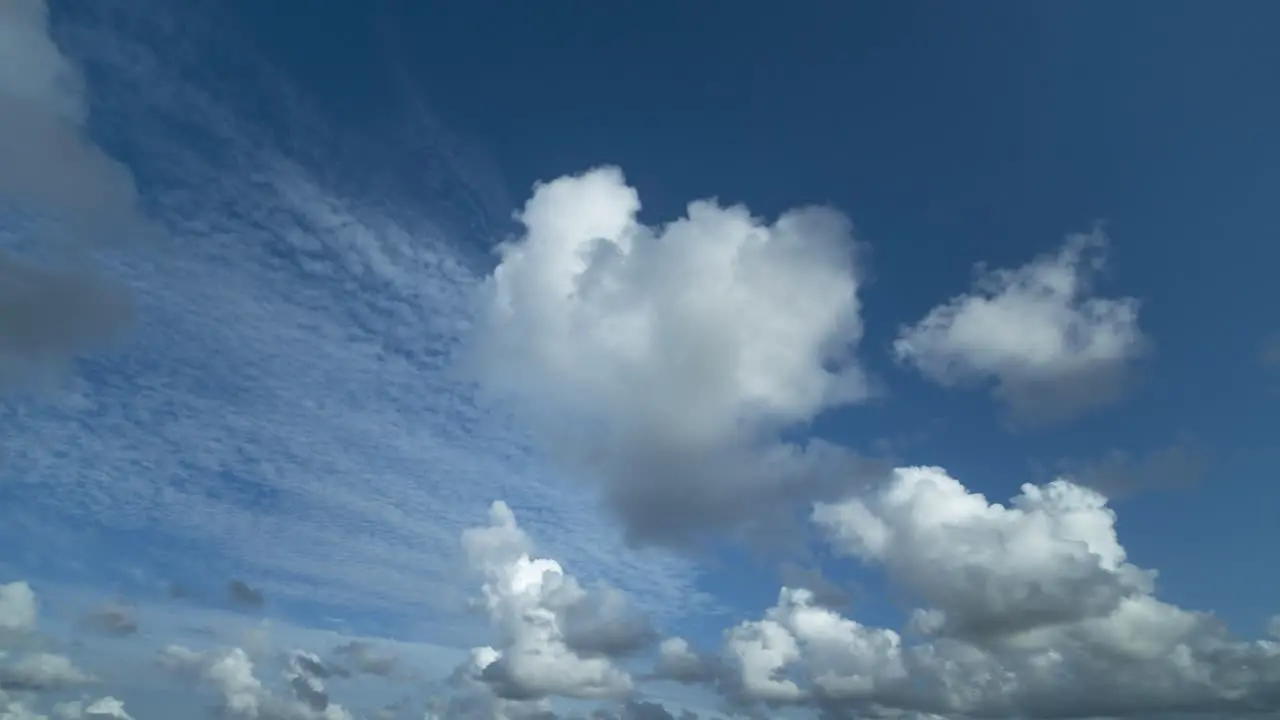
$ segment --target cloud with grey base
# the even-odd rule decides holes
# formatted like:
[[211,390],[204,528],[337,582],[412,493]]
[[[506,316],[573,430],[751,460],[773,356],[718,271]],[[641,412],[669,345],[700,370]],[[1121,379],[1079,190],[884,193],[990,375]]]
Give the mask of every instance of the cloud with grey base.
[[1124,389],[1133,363],[1150,344],[1139,327],[1140,301],[1131,297],[1106,298],[1093,295],[1094,278],[1105,268],[1108,239],[1099,229],[1091,233],[1071,235],[1056,253],[1040,255],[1019,268],[991,270],[979,264],[973,289],[933,308],[921,320],[901,328],[893,346],[896,359],[942,386],[989,385],[1014,422],[1028,426],[1069,420],[1115,401]]
[[647,226],[639,221],[640,195],[613,166],[539,183],[518,217],[524,234],[500,248],[500,262],[482,291],[484,306],[472,345],[474,364],[487,391],[511,403],[573,475],[595,481],[633,540],[681,546],[720,531],[764,526],[776,533],[799,502],[831,493],[835,477],[842,483],[875,470],[850,451],[816,442],[799,446],[780,441],[780,432],[808,422],[825,410],[865,400],[872,385],[854,353],[863,333],[859,295],[859,247],[848,219],[832,208],[798,207],[769,222],[744,208],[702,199],[689,204],[686,214],[664,225]]
[[[55,244],[59,235],[71,237],[72,243],[60,249],[77,256],[81,243],[109,239],[138,224],[135,187],[129,170],[95,145],[86,128],[88,117],[85,82],[78,68],[62,53],[49,34],[48,8],[43,0],[11,0],[0,6],[0,163],[0,230],[22,234],[50,234],[46,223],[18,220],[31,214],[58,224],[64,232],[49,235],[46,245]],[[40,364],[62,359],[115,333],[131,319],[132,307],[127,290],[95,273],[88,262],[78,258],[68,267],[50,267],[0,249],[0,380],[18,375]],[[17,227],[5,227],[12,220]]]

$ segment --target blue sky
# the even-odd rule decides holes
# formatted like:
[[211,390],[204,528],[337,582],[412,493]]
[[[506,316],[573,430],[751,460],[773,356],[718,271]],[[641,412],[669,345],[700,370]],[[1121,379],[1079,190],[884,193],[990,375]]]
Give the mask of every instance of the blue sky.
[[[0,717],[99,715],[54,703],[116,696],[134,717],[201,715],[206,706],[256,718],[369,717],[525,717],[548,708],[645,718],[649,701],[710,714],[916,713],[910,717],[1143,715],[1238,711],[1217,679],[1175,698],[1120,688],[1194,685],[1152,657],[1186,651],[1214,679],[1225,646],[1253,675],[1235,695],[1274,702],[1280,647],[1265,638],[1280,601],[1268,553],[1280,457],[1267,430],[1280,420],[1274,188],[1279,184],[1276,7],[1266,2],[891,3],[792,7],[472,3],[443,8],[414,3],[99,3],[90,8],[20,0],[0,20],[0,289],[0,644]],[[83,684],[66,674],[37,693],[10,681],[30,652],[64,653],[102,682]],[[337,648],[354,639],[397,659],[396,673],[360,672],[369,657]],[[124,638],[93,631],[108,602],[138,623]],[[180,692],[144,681],[156,661],[188,681]],[[325,681],[332,703],[310,706],[299,684]],[[23,583],[40,599],[39,623],[20,614]],[[296,653],[355,674],[321,678]],[[261,591],[263,604],[235,599],[232,580]],[[1040,679],[1047,656],[1069,664]]]

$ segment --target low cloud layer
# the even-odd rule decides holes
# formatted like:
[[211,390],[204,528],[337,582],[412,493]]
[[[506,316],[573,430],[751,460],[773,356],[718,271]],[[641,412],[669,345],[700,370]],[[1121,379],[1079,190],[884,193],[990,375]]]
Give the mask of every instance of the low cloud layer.
[[1138,324],[1139,304],[1135,298],[1101,298],[1092,295],[1092,280],[1105,265],[1106,236],[1099,232],[1071,236],[1056,254],[1040,256],[1020,268],[991,270],[981,266],[972,290],[932,309],[922,320],[903,328],[893,346],[898,359],[917,369],[927,378],[944,386],[993,382],[995,395],[1006,407],[1012,420],[1021,423],[1042,423],[1066,420],[1113,401],[1121,392],[1130,362],[1140,355],[1146,343]]
[[1129,564],[1114,529],[1115,515],[1096,492],[1061,479],[1042,486],[1029,485],[1007,506],[991,503],[938,468],[900,468],[888,486],[815,508],[814,519],[835,548],[873,567],[884,567],[896,588],[919,603],[905,630],[868,626],[817,603],[808,589],[785,587],[763,617],[728,629],[719,655],[699,655],[682,641],[666,640],[658,665],[660,675],[689,682],[701,678],[745,710],[770,706],[807,706],[837,717],[888,716],[914,712],[937,717],[1117,718],[1209,713],[1208,717],[1280,712],[1280,644],[1268,639],[1234,639],[1211,614],[1186,610],[1159,600],[1154,593],[1155,573]]
[[639,222],[640,197],[616,168],[602,168],[538,185],[520,215],[526,233],[502,248],[500,263],[486,287],[486,307],[476,345],[485,385],[562,431],[545,437],[577,472],[602,481],[605,494],[635,539],[671,543],[787,511],[831,478],[834,467],[854,464],[845,452],[787,445],[778,440],[780,431],[810,421],[823,410],[866,398],[869,381],[852,354],[862,336],[856,246],[849,221],[836,211],[817,207],[795,209],[768,223],[741,206],[724,207],[711,200],[690,203],[685,217],[653,228]]

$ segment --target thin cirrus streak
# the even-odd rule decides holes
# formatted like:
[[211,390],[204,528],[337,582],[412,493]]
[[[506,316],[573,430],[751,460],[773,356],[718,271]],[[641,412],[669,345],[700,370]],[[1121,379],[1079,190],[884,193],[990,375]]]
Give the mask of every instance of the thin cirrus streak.
[[[64,48],[103,79],[94,86],[93,128],[138,177],[142,207],[160,232],[108,255],[106,265],[136,293],[137,323],[109,354],[81,360],[78,373],[47,393],[9,399],[0,409],[4,467],[0,489],[0,538],[26,549],[26,563],[55,561],[59,543],[100,537],[102,557],[87,559],[104,570],[137,562],[189,573],[191,566],[246,575],[273,598],[312,600],[357,611],[456,607],[457,536],[496,497],[524,510],[530,529],[585,577],[599,577],[633,593],[641,607],[666,616],[703,603],[691,564],[659,552],[621,552],[622,538],[594,511],[595,497],[565,485],[534,457],[525,439],[477,398],[452,361],[470,318],[473,290],[485,263],[474,235],[497,210],[492,172],[472,162],[425,116],[414,118],[414,132],[385,142],[337,137],[281,85],[274,117],[259,116],[188,75],[164,14],[116,3],[64,20],[59,29]],[[408,144],[422,161],[414,176],[351,175],[327,154],[401,153]],[[270,140],[272,119],[291,124],[290,149]],[[184,17],[184,42],[201,35],[197,21]],[[151,132],[165,124],[182,128],[181,134]]]

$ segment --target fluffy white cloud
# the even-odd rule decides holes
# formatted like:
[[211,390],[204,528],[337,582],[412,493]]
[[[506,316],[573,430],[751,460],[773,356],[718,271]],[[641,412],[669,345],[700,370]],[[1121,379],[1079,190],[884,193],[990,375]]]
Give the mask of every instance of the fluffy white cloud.
[[[600,651],[617,635],[616,625],[629,623],[629,608],[612,590],[593,597],[553,559],[531,557],[532,543],[518,525],[510,508],[500,500],[491,506],[489,526],[466,530],[461,541],[470,564],[483,578],[483,601],[498,634],[499,648],[478,648],[472,658],[481,679],[490,684],[499,696],[510,699],[535,699],[550,695],[588,698],[623,696],[633,689],[631,676]],[[565,627],[585,611],[594,618],[586,627],[604,634],[606,642],[592,641],[590,637],[579,637],[577,645],[571,643]]]
[[802,703],[840,713],[929,713],[947,716],[1088,718],[1280,711],[1280,643],[1269,640],[1244,641],[1231,637],[1211,615],[1180,609],[1153,596],[1152,574],[1129,565],[1113,528],[1114,517],[1096,493],[1065,481],[1026,487],[1009,507],[991,504],[936,468],[903,468],[892,483],[839,504],[818,507],[813,515],[836,547],[869,563],[886,565],[893,583],[929,604],[915,612],[910,634],[866,626],[815,604],[808,590],[785,588],[761,620],[741,624],[725,633],[724,666],[733,672],[722,688],[738,703]]
[[1110,614],[1125,597],[1150,590],[1154,575],[1130,565],[1114,531],[1115,515],[1098,492],[1061,480],[1042,486],[1026,485],[1007,508],[970,491],[940,468],[915,467],[896,470],[892,481],[871,492],[838,503],[817,505],[812,516],[837,551],[886,568],[896,583],[930,606],[916,616],[918,631],[969,636],[998,635],[1047,624]]
[[0,664],[0,689],[12,691],[41,691],[57,689],[93,682],[96,678],[77,667],[67,656],[46,652],[36,652],[19,658],[15,662]]
[[343,706],[330,702],[321,680],[308,672],[306,662],[299,662],[300,656],[318,663],[318,657],[294,652],[283,674],[292,692],[291,696],[273,692],[256,674],[254,662],[242,648],[236,647],[196,652],[182,646],[168,646],[161,651],[160,659],[163,665],[180,677],[214,691],[218,695],[220,711],[228,716],[256,720],[353,720],[351,715]]
[[38,616],[38,606],[35,594],[28,583],[20,580],[5,584],[0,584],[0,641],[4,640],[6,635],[15,635],[29,632],[36,627]]
[[783,512],[803,488],[802,479],[813,460],[775,440],[778,430],[809,420],[826,408],[865,398],[868,381],[852,354],[863,333],[851,223],[835,210],[813,207],[791,210],[769,224],[740,206],[724,207],[711,200],[690,203],[685,217],[654,228],[638,222],[639,197],[616,168],[602,168],[538,185],[520,216],[526,234],[501,248],[502,257],[486,288],[487,309],[477,333],[478,362],[487,387],[523,402],[536,418],[555,419],[557,448],[605,483],[606,493],[634,536],[666,542],[719,525],[736,525],[751,513]]
[[[48,35],[48,10],[43,0],[10,0],[0,5],[0,117],[5,118],[0,130],[0,231],[13,210],[30,211],[66,224],[76,238],[119,232],[134,221],[134,185],[127,169],[98,149],[82,130],[87,117],[83,78]],[[128,317],[129,305],[126,293],[80,269],[55,269],[20,260],[6,251],[0,253],[0,376],[23,368],[30,360],[63,355],[105,335]],[[22,232],[36,232],[28,225]]]
[[1142,352],[1145,342],[1138,323],[1139,303],[1135,298],[1094,298],[1090,282],[1104,264],[1107,239],[1101,232],[1070,236],[1058,254],[1040,256],[1020,268],[988,271],[983,266],[971,292],[957,296],[930,311],[921,321],[903,328],[893,346],[896,355],[935,382],[948,385],[994,380],[996,393],[1016,420],[1031,422],[1064,419],[1111,401],[1120,389],[1127,364]]
[[684,683],[706,682],[714,679],[717,669],[712,660],[696,653],[685,639],[677,637],[664,639],[660,644],[658,657],[655,663],[654,676],[661,679],[666,679]]

